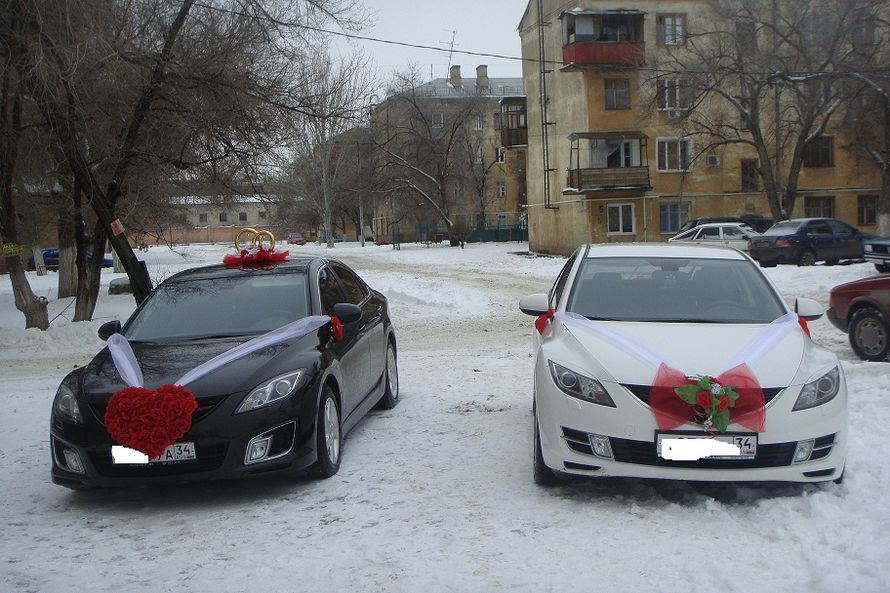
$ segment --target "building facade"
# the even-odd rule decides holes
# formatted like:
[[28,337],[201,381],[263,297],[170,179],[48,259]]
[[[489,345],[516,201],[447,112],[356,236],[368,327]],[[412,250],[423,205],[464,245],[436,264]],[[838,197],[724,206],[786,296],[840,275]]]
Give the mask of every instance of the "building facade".
[[[534,251],[567,254],[583,243],[668,240],[687,219],[708,216],[772,215],[757,174],[757,154],[748,146],[733,144],[704,149],[702,140],[683,131],[683,121],[689,109],[709,107],[690,105],[678,81],[657,79],[656,67],[671,52],[683,52],[689,32],[703,26],[713,3],[706,0],[630,0],[625,2],[584,0],[570,6],[558,0],[531,0],[519,27],[524,63],[522,73],[528,101],[528,216],[530,247]],[[866,231],[875,231],[875,206],[881,183],[878,169],[860,161],[849,139],[828,129],[822,138],[808,146],[800,176],[799,197],[788,217],[829,216],[844,220]]]

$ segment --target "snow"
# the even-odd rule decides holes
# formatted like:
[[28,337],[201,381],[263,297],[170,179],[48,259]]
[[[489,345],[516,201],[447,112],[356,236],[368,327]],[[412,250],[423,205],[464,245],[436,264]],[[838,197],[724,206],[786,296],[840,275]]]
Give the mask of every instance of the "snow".
[[[102,345],[95,332],[102,321],[125,318],[135,308],[131,295],[107,295],[107,282],[122,275],[105,271],[95,322],[71,324],[72,299],[56,300],[56,275],[28,275],[35,292],[50,299],[50,331],[22,330],[23,318],[15,309],[8,277],[0,276],[0,400],[7,406],[0,418],[0,526],[0,592],[126,592],[357,591],[541,591],[592,590],[713,592],[834,591],[882,592],[890,590],[886,551],[890,546],[890,510],[881,504],[881,493],[890,483],[886,446],[890,437],[890,363],[859,362],[842,334],[823,319],[811,324],[814,340],[838,352],[849,385],[851,434],[846,479],[842,485],[730,485],[622,479],[582,481],[550,490],[534,486],[531,477],[531,319],[518,312],[517,302],[523,294],[547,291],[565,259],[526,256],[527,244],[469,244],[466,249],[408,244],[401,247],[347,244],[331,249],[312,245],[290,248],[295,253],[313,253],[342,259],[388,296],[399,339],[402,402],[393,410],[372,413],[347,437],[341,471],[329,480],[277,479],[188,485],[151,489],[74,492],[51,484],[48,439],[49,408],[60,379],[74,366],[86,363]],[[844,266],[780,267],[765,270],[787,299],[804,295],[826,305],[830,287],[874,273],[870,263]],[[141,252],[155,281],[180,269],[220,260],[230,247],[205,245]]]

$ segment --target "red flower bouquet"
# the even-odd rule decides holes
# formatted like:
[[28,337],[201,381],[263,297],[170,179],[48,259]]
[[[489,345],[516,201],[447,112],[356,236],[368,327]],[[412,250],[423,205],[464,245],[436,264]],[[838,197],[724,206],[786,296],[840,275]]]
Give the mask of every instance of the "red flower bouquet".
[[192,392],[177,385],[163,385],[153,391],[140,387],[127,387],[117,392],[110,398],[104,417],[105,423],[110,435],[121,445],[137,450],[152,458],[161,455],[166,448],[187,433],[191,426],[191,417],[197,406],[197,402]]

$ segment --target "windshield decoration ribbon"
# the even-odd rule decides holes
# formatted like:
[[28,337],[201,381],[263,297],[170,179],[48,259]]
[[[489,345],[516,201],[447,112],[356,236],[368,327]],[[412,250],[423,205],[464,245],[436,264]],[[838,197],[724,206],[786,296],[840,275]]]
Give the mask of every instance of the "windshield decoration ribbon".
[[191,426],[193,412],[197,409],[197,401],[193,393],[184,387],[236,360],[258,351],[281,343],[298,339],[328,326],[332,341],[341,341],[343,336],[342,322],[336,317],[326,316],[310,316],[265,333],[226,351],[189,371],[173,384],[162,385],[154,390],[145,389],[142,372],[131,346],[123,335],[115,334],[109,337],[107,343],[117,374],[129,386],[111,395],[104,416],[105,425],[113,439],[124,446],[141,452],[151,459],[160,456],[165,449],[187,433]]
[[555,318],[571,328],[591,333],[642,361],[654,371],[648,403],[660,430],[671,430],[688,423],[700,424],[709,432],[725,432],[729,424],[735,423],[757,432],[763,432],[765,428],[765,401],[762,389],[753,372],[748,365],[768,351],[798,325],[798,315],[789,313],[773,321],[754,337],[732,360],[725,371],[715,377],[708,375],[689,375],[677,369],[678,365],[649,349],[642,344],[575,313],[555,313]]
[[[226,255],[223,259],[224,266],[233,267],[274,265],[286,261],[289,251],[276,251],[275,247],[276,241],[274,236],[269,230],[258,230],[251,228],[243,228],[235,235],[234,246],[239,255]],[[246,241],[242,245],[242,240]]]

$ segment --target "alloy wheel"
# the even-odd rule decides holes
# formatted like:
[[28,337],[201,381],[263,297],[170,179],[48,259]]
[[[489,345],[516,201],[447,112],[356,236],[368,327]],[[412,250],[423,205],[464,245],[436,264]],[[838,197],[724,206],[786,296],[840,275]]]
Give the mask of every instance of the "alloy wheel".
[[340,430],[339,417],[335,401],[331,398],[328,398],[325,403],[324,415],[325,439],[326,452],[332,464],[336,465],[339,461],[340,447]]

